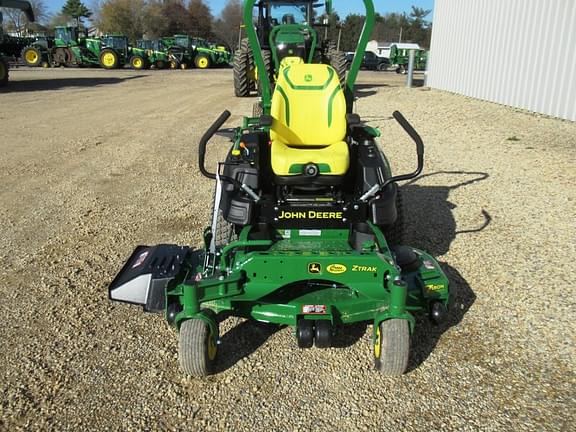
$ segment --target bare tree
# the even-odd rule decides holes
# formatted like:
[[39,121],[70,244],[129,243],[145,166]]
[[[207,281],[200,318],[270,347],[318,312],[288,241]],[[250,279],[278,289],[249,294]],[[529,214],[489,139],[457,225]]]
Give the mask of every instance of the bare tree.
[[243,20],[243,11],[242,2],[239,0],[229,0],[222,11],[220,16],[214,24],[214,33],[231,47],[236,47],[238,42],[238,36]]
[[209,7],[205,3],[203,0],[191,0],[188,6],[189,24],[188,32],[193,35],[204,37],[209,37],[212,29],[212,25],[213,17]]

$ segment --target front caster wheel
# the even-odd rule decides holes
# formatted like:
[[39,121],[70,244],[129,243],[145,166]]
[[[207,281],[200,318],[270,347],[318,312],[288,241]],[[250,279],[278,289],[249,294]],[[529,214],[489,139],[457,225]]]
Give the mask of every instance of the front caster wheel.
[[315,338],[314,343],[317,348],[328,348],[332,346],[332,326],[330,321],[326,320],[318,320],[315,324]]
[[410,341],[409,324],[407,320],[401,319],[391,319],[382,322],[375,330],[376,332],[374,344],[374,355],[376,368],[385,375],[394,376],[401,376],[405,371],[408,364],[409,351]]
[[212,373],[217,353],[217,335],[211,330],[211,326],[205,321],[197,318],[193,318],[183,322],[180,327],[179,340],[179,361],[181,369],[185,374],[198,377],[206,376]]
[[300,348],[311,348],[313,344],[314,338],[314,322],[311,320],[302,319],[302,317],[298,322],[296,328],[296,336],[299,349]]

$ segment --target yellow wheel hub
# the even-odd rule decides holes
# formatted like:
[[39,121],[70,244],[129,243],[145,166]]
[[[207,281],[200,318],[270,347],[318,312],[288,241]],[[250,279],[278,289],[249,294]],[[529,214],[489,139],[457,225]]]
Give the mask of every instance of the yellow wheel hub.
[[36,51],[30,50],[26,52],[25,57],[27,63],[35,63],[37,62],[39,57],[37,53],[35,52]]
[[114,54],[110,53],[105,53],[102,58],[102,61],[105,66],[110,67],[114,66],[116,62],[116,58],[115,58]]
[[200,58],[198,62],[198,67],[203,69],[208,67],[208,60],[205,58]]
[[217,346],[215,340],[215,339],[211,333],[208,337],[208,356],[210,360],[214,360],[216,356],[217,352]]
[[375,359],[379,359],[381,354],[381,339],[380,328],[378,325],[375,330],[374,354]]
[[141,69],[143,65],[143,62],[141,58],[137,58],[133,60],[133,65],[135,69]]

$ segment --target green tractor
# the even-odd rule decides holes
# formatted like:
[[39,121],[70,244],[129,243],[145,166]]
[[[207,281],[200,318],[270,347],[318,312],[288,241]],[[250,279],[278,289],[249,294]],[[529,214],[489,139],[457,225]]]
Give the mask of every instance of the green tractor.
[[[345,81],[347,66],[346,55],[328,40],[321,40],[317,31],[314,27],[322,24],[315,23],[315,9],[325,5],[325,13],[329,14],[332,9],[332,2],[328,0],[323,4],[312,0],[263,0],[254,4],[257,8],[256,37],[262,49],[265,70],[269,78],[273,81],[277,78],[280,68],[284,59],[298,57],[303,59],[305,63],[317,63],[330,64],[336,71],[341,83]],[[253,42],[244,37],[235,53],[233,62],[234,72],[234,88],[236,97],[245,97],[250,96],[252,90],[257,90],[260,95],[261,90],[258,79],[260,75],[256,68],[252,48]],[[248,30],[247,23],[243,27]]]
[[[409,54],[410,49],[402,48],[395,44],[390,46],[390,54],[389,56],[390,64],[396,66],[395,73],[402,74],[406,74],[408,70]],[[428,56],[426,50],[419,49],[415,49],[414,58],[414,70],[425,70]]]
[[132,47],[132,56],[130,62],[132,68],[137,69],[147,68],[148,67],[153,66],[158,69],[165,69],[170,63],[168,53],[161,40],[145,40],[141,39],[136,41],[136,47]]
[[170,68],[175,69],[177,68],[186,69],[190,67],[194,64],[195,56],[196,51],[192,43],[192,39],[191,36],[179,34],[172,37],[166,37],[162,38],[162,42],[166,49],[170,64]]
[[196,66],[201,69],[204,69],[212,67],[220,67],[229,66],[232,61],[232,56],[230,51],[223,45],[212,44],[202,38],[193,37],[195,38],[191,38],[191,43],[195,50],[195,57],[194,62]]
[[106,69],[114,69],[121,68],[133,59],[132,51],[129,45],[127,36],[122,35],[106,35],[100,38],[100,52],[98,57],[100,66]]
[[[231,133],[220,129],[232,114],[225,110],[201,138],[199,145],[199,171],[216,182],[211,225],[204,230],[204,246],[198,249],[176,245],[138,246],[111,284],[108,293],[112,300],[143,305],[145,311],[163,313],[168,323],[179,332],[179,362],[183,373],[199,377],[213,372],[221,342],[218,324],[230,315],[293,328],[298,348],[330,348],[336,328],[346,331],[352,323],[365,322],[372,323],[373,359],[379,371],[389,375],[400,375],[407,369],[411,334],[416,324],[415,314],[425,313],[434,324],[448,318],[449,283],[438,262],[425,251],[402,245],[403,213],[400,183],[420,175],[424,161],[424,145],[418,134],[398,111],[392,114],[417,145],[417,168],[413,173],[394,175],[377,142],[379,131],[367,125],[353,111],[354,87],[364,52],[375,21],[373,0],[364,0],[366,19],[348,77],[343,87],[336,70],[331,65],[307,63],[295,56],[281,64],[274,90],[266,70],[264,55],[256,32],[252,26],[252,9],[257,0],[245,0],[244,20],[262,88],[261,116],[249,116]],[[207,144],[216,133],[230,133],[231,145],[227,158],[213,171],[205,166]]]
[[120,35],[107,35],[101,38],[92,38],[82,35],[77,27],[71,26],[56,26],[54,40],[47,43],[37,41],[25,48],[22,52],[22,57],[26,65],[33,67],[46,64],[56,67],[61,66],[100,66],[106,69],[114,69],[122,66],[127,63],[129,52],[127,37]]
[[[2,29],[3,17],[1,10],[0,13],[0,87],[3,87],[7,85],[9,78],[9,63],[6,56],[17,54],[14,50],[14,43],[12,39],[5,36]],[[35,22],[35,17],[31,5],[28,1],[10,0],[0,0],[0,8],[8,8],[21,10],[25,13],[29,22]]]
[[101,49],[101,41],[97,38],[93,38],[81,37],[78,27],[66,26],[57,26],[54,31],[55,37],[52,43],[46,46],[42,43],[35,42],[22,50],[22,58],[26,65],[33,67],[46,63],[54,67],[63,66],[77,66],[88,65],[95,66],[99,65],[99,57]]

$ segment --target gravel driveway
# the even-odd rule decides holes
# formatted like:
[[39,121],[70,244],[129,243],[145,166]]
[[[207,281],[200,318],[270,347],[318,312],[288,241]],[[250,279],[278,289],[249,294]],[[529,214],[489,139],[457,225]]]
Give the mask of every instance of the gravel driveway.
[[[450,277],[457,302],[449,323],[436,329],[423,320],[418,322],[408,374],[397,379],[383,377],[373,369],[371,357],[371,326],[355,325],[337,338],[337,347],[326,350],[299,350],[290,330],[231,319],[222,324],[223,337],[217,374],[204,379],[185,379],[178,370],[176,336],[159,315],[143,314],[138,307],[108,302],[106,286],[137,244],[174,243],[198,245],[211,208],[212,183],[200,176],[195,162],[199,137],[225,107],[234,113],[228,125],[236,125],[255,100],[233,98],[231,70],[171,71],[32,70],[13,70],[11,87],[0,95],[0,315],[1,430],[228,430],[232,431],[407,430],[573,430],[576,419],[574,309],[576,296],[573,272],[576,259],[576,124],[434,90],[402,88],[402,78],[393,73],[361,72],[357,108],[363,119],[382,129],[382,145],[397,172],[409,170],[415,164],[414,146],[391,117],[392,110],[402,110],[427,143],[425,175],[403,187],[408,203],[410,244],[434,253]],[[212,145],[212,164],[227,151],[224,137]]]

